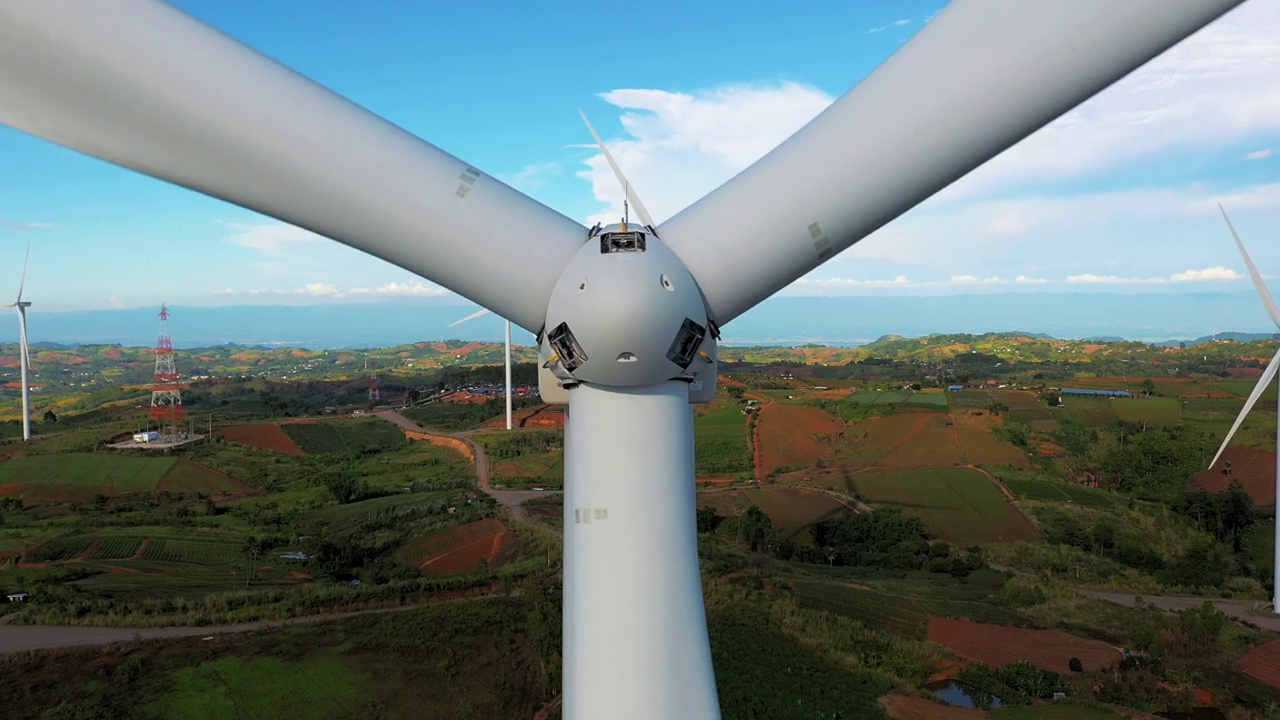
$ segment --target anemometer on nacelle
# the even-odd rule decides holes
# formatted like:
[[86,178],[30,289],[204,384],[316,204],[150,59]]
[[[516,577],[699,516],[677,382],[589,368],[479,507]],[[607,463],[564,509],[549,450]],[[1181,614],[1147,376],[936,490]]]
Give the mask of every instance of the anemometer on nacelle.
[[[543,331],[538,335],[540,393],[545,403],[568,404],[572,388],[583,382],[614,387],[637,387],[675,379],[688,383],[690,403],[711,402],[716,390],[716,343],[718,331],[710,319],[703,295],[679,258],[667,248],[649,226],[642,229],[623,223],[590,229],[588,240],[571,259],[553,290]],[[666,351],[657,353],[644,350],[662,347]]]

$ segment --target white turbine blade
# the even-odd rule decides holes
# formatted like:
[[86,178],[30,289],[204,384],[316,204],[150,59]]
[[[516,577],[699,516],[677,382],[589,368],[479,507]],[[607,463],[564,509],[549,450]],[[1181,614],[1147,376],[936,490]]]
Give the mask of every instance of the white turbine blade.
[[1234,7],[1241,0],[1037,0],[1030,2],[954,0],[916,34],[906,45],[813,121],[748,169],[659,227],[659,234],[693,274],[721,326]]
[[466,317],[452,323],[450,323],[448,327],[453,327],[491,312],[489,309],[483,309]]
[[1251,393],[1210,464],[1209,469],[1215,465],[1249,412],[1276,375],[1280,368],[1280,349],[1268,364]]
[[626,388],[597,386],[584,383],[571,390],[565,437],[564,576],[565,612],[563,690],[565,720],[671,718],[710,720],[720,717],[707,633],[697,550],[692,413],[688,405],[688,383],[669,381],[654,386]]
[[615,160],[583,111],[579,108],[580,114],[623,189],[630,204],[645,225],[650,227],[654,225],[652,218]]
[[1280,327],[1280,312],[1255,265],[1247,252],[1243,243],[1223,207],[1219,204],[1220,211],[1243,258],[1250,276],[1269,315],[1276,325]]
[[28,242],[24,258],[24,262],[17,297],[17,303],[22,303],[22,296],[25,285],[25,278],[28,267],[30,251],[30,242]]
[[579,224],[172,7],[156,0],[116,0],[108,2],[0,0],[0,122],[117,164],[232,202],[356,247],[442,285],[534,332],[540,328],[551,289],[568,258],[584,243],[586,232]]

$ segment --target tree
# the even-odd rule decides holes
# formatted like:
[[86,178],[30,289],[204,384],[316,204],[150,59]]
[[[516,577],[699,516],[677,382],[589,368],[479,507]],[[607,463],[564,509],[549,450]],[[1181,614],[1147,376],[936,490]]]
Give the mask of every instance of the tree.
[[698,509],[697,514],[697,533],[710,533],[715,531],[724,520],[724,516],[720,515],[714,507],[709,506]]
[[1147,378],[1142,381],[1141,385],[1142,393],[1149,396],[1155,395],[1156,389],[1154,382],[1149,378]]
[[59,420],[52,410],[46,410],[42,417],[43,421],[46,423],[55,423]]
[[1071,657],[1068,664],[1070,671],[1079,673],[1083,671],[1083,667],[1082,662],[1078,657]]
[[740,520],[740,530],[742,538],[752,550],[759,552],[766,552],[776,544],[777,533],[770,518],[757,506],[752,505]]

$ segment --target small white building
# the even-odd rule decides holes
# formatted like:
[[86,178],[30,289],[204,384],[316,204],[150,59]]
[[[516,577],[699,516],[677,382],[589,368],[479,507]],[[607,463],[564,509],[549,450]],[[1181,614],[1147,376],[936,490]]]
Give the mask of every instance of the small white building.
[[25,602],[29,599],[29,594],[25,592],[16,592],[7,594],[7,598],[9,603],[21,602]]
[[133,441],[139,443],[147,443],[159,441],[160,437],[159,432],[153,431],[146,431],[148,432],[135,433],[133,436]]

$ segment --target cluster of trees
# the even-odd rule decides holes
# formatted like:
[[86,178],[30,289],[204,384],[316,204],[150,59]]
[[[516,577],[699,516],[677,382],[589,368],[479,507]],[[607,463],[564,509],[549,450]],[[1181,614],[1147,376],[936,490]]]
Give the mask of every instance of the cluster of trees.
[[1036,700],[1051,699],[1055,693],[1064,691],[1066,687],[1063,677],[1059,673],[1039,668],[1025,659],[992,669],[980,662],[961,667],[957,674],[959,681],[968,686],[971,699],[979,706],[985,709],[991,707],[994,698],[999,698],[1005,705],[1026,705]]
[[533,431],[500,436],[487,444],[486,449],[489,456],[498,459],[507,459],[527,455],[544,453],[553,450],[558,449],[563,446],[563,436],[561,432],[555,431]]
[[1118,489],[1141,499],[1167,502],[1176,500],[1185,489],[1187,478],[1202,468],[1211,451],[1209,439],[1203,432],[1181,427],[1177,428],[1152,427],[1144,430],[1122,423],[1119,427],[1118,444],[1103,455],[1100,462],[1100,469],[1111,478]]

